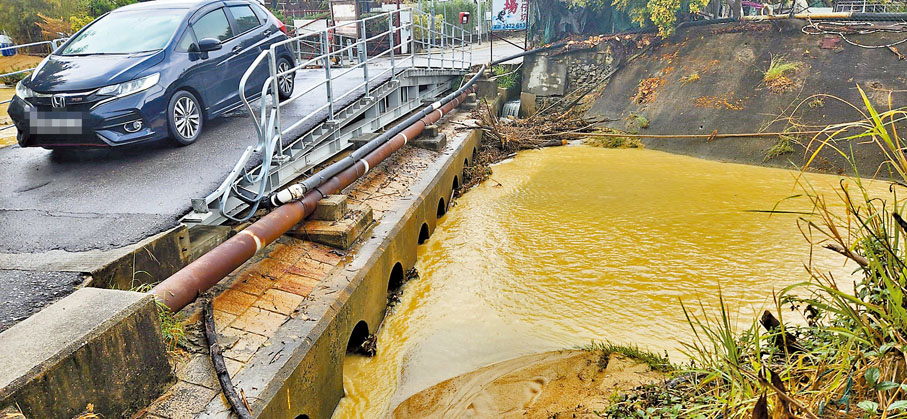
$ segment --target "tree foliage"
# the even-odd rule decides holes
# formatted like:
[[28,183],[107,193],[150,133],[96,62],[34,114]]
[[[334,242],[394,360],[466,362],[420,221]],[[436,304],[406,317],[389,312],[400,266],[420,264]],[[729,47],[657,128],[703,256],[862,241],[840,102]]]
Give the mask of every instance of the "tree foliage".
[[617,9],[628,13],[632,17],[633,21],[643,26],[650,24],[654,25],[658,28],[660,36],[668,36],[673,33],[677,22],[677,16],[678,12],[696,13],[702,11],[708,4],[709,0],[614,0],[613,4]]
[[41,18],[38,14],[49,9],[49,3],[45,0],[4,0],[0,2],[0,33],[6,33],[14,38],[19,43],[33,42],[42,39],[41,30],[37,25]]
[[57,32],[74,32],[97,17],[117,8],[129,4],[135,3],[139,0],[1,0],[0,5],[0,33],[5,33],[11,36],[18,43],[34,42],[57,37]]

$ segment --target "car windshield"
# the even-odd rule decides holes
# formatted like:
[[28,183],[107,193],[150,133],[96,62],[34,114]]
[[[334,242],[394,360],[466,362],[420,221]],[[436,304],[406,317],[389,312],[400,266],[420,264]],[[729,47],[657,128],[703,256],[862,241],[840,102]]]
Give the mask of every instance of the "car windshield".
[[70,42],[62,51],[61,55],[127,54],[158,50],[164,48],[177,29],[187,10],[165,9],[148,13],[148,11],[126,11],[110,13],[92,24]]

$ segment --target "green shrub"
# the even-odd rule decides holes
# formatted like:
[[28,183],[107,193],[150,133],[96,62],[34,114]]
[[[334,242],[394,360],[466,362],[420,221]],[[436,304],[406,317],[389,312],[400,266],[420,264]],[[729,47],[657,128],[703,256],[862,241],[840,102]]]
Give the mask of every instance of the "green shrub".
[[512,68],[504,66],[496,66],[491,69],[497,82],[498,86],[507,89],[520,86],[521,82],[521,72],[519,68]]
[[95,19],[87,15],[74,15],[69,18],[70,27],[73,33],[78,31],[85,26],[90,23]]
[[[26,78],[31,72],[23,72],[21,73],[0,77],[0,83],[11,87],[16,85],[20,81]],[[24,70],[24,67],[17,67],[4,72],[7,73],[14,72]]]

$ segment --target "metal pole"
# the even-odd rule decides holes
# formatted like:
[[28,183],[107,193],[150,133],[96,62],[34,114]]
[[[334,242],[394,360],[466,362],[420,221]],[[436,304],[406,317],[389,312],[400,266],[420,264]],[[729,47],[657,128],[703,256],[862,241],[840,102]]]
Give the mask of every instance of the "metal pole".
[[[279,137],[281,132],[280,117],[280,102],[278,86],[277,68],[276,63],[277,59],[273,49],[269,51],[269,60],[270,74],[272,75],[271,90],[271,109],[275,109],[274,115],[275,121],[274,121],[277,134]],[[269,131],[265,140],[269,142],[271,141],[271,137],[273,133]],[[263,176],[261,182],[268,182],[267,178]],[[263,167],[262,170],[266,170]]]
[[522,0],[526,2],[527,8],[526,26],[524,40],[524,51],[528,49],[528,42],[529,32],[531,20],[531,1],[527,0]]
[[330,57],[330,53],[327,53],[328,49],[328,36],[327,31],[321,32],[321,40],[323,51],[325,51],[324,57],[325,79],[329,114],[328,118],[328,122],[334,122],[334,108],[333,99],[332,82],[330,72],[331,62]]
[[432,0],[432,6],[430,20],[430,28],[428,32],[429,36],[428,45],[429,50],[428,59],[428,68],[431,68],[432,50],[432,45],[434,42],[435,14],[434,16],[434,0]]
[[441,69],[445,68],[446,50],[446,21],[442,21],[441,24],[440,42],[441,54]]
[[482,31],[481,29],[484,18],[483,9],[483,1],[479,0],[477,3],[477,8],[478,16],[475,18],[477,19],[476,32],[478,35],[478,42],[481,46],[482,38],[481,40]]
[[[389,27],[389,40],[391,71],[391,80],[396,79],[395,60],[394,51],[396,47],[395,39],[396,29],[394,22],[393,15],[391,14],[388,19]],[[399,8],[399,2],[398,5]]]
[[[473,63],[473,49],[474,45],[473,42],[470,42],[469,52],[470,60],[469,59],[470,65]],[[480,44],[481,42],[481,34],[479,34],[478,37]]]
[[[395,22],[397,28],[402,28],[402,23],[402,18],[400,12],[400,0],[396,0],[396,24]],[[400,53],[403,54],[402,47],[403,43],[402,42],[402,29],[400,33],[395,31],[396,40],[394,45],[400,45],[401,49]]]
[[[489,62],[494,62],[493,46],[494,36],[493,31],[494,33],[493,25],[494,24],[490,25],[488,34],[489,38],[490,58]],[[492,13],[494,12],[492,9]]]
[[370,98],[369,86],[368,67],[367,59],[368,61],[367,47],[366,22],[363,18],[361,22],[360,45],[359,55],[360,59],[360,64],[362,68],[365,91],[365,98]]
[[462,28],[460,28],[461,36],[461,60],[462,68],[467,68],[466,61],[466,30]]

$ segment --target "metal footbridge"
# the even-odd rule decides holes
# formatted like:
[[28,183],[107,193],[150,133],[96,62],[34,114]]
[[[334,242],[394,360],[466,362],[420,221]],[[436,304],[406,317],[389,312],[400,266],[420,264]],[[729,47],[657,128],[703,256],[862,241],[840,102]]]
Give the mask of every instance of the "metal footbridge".
[[[472,62],[472,34],[460,27],[422,13],[417,9],[403,9],[383,13],[352,21],[346,21],[325,29],[297,35],[273,45],[258,56],[241,80],[239,90],[243,103],[257,134],[256,142],[247,147],[220,186],[208,196],[191,199],[192,211],[181,220],[190,225],[213,225],[228,221],[244,221],[250,218],[266,196],[352,146],[356,140],[367,140],[389,124],[431,102],[451,88],[451,82],[466,73]],[[266,65],[269,75],[258,94],[248,95],[248,83],[253,71],[260,71]],[[290,47],[296,53],[295,66],[279,61],[276,51],[282,44]],[[282,102],[275,93],[280,83],[295,83],[294,95]],[[387,42],[383,52],[370,55],[370,46]],[[358,36],[343,36],[351,32]]]

